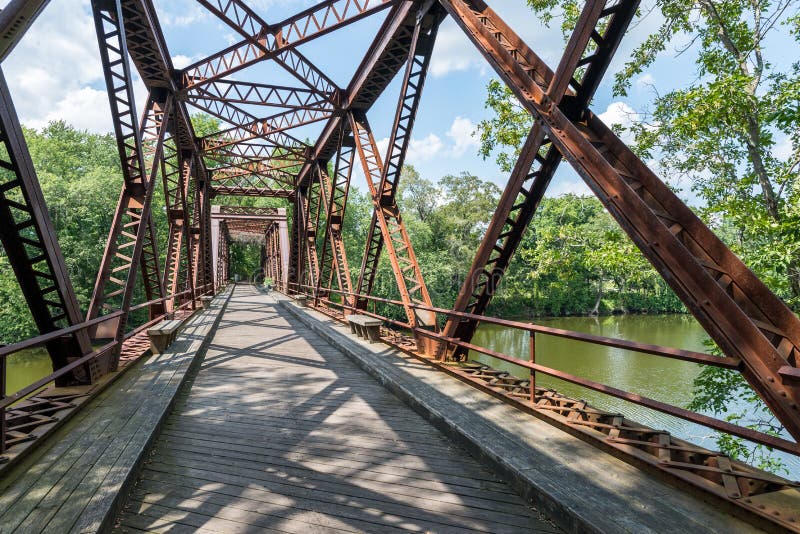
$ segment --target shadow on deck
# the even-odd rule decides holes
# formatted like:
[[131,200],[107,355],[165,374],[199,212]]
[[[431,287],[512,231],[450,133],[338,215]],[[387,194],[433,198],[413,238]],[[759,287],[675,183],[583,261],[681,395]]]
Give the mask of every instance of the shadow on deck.
[[754,527],[548,424],[385,345],[364,343],[323,315],[262,294],[251,286],[237,286],[230,297],[221,294],[210,309],[195,317],[167,354],[145,360],[91,403],[0,484],[0,532],[91,532],[112,529],[119,532],[508,532],[667,532],[747,532]]
[[238,286],[198,371],[189,380],[146,461],[117,525],[119,531],[292,532],[386,532],[406,530],[422,532],[556,532],[554,526],[543,518],[508,487],[320,337],[277,307],[276,302],[248,286]]

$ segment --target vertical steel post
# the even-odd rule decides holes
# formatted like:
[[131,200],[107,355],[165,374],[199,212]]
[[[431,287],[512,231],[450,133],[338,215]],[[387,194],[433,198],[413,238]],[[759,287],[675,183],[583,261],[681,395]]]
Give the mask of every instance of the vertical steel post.
[[[0,70],[0,145],[5,151],[0,156],[0,239],[39,332],[43,334],[80,323],[82,315],[45,201],[3,73]],[[55,371],[71,361],[89,353],[91,348],[87,334],[81,331],[46,344]],[[100,371],[95,362],[91,362],[79,371],[66,375],[57,381],[60,386],[76,381],[91,381],[99,377]]]

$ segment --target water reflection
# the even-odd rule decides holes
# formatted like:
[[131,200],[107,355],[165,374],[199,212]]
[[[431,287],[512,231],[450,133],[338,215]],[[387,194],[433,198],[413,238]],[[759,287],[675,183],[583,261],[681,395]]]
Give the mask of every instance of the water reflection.
[[41,349],[31,349],[22,351],[9,355],[7,359],[7,374],[6,393],[11,394],[23,388],[52,373],[52,364],[46,349]]
[[[536,334],[536,363],[684,408],[693,397],[693,382],[702,369],[702,365],[572,340]],[[538,319],[534,322],[542,325],[675,348],[705,352],[704,341],[708,336],[694,318],[688,315],[639,315],[635,316],[585,317],[570,317]],[[537,374],[537,385],[554,389],[565,395],[585,400],[596,407],[613,412],[623,413],[631,419],[654,428],[666,430],[674,435],[710,449],[716,449],[712,431],[701,426],[557,379]],[[489,324],[480,326],[474,338],[474,344],[527,360],[529,352],[529,333]],[[528,376],[528,369],[472,352],[469,357],[523,378]],[[790,470],[790,478],[800,479],[800,460],[788,455],[781,455]],[[747,407],[740,401],[732,403],[737,410]]]

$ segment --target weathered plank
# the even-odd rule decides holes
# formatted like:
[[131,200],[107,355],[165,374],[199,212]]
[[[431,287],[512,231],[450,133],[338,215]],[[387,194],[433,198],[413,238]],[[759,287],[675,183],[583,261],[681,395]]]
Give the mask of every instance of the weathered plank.
[[140,461],[160,423],[166,416],[192,363],[210,338],[214,325],[221,316],[227,296],[223,296],[208,310],[191,318],[187,323],[184,333],[171,350],[161,355],[148,358],[128,371],[122,378],[89,403],[66,425],[54,433],[42,448],[10,472],[0,487],[0,532],[95,532],[114,518],[121,494],[133,479]]
[[168,531],[169,526],[227,532],[389,532],[396,531],[441,532],[553,532],[557,531],[509,488],[345,357],[295,320],[281,316],[275,302],[247,286],[238,286],[206,355],[166,421],[119,521],[118,529]]
[[387,347],[368,344],[347,333],[347,328],[312,310],[299,308],[287,302],[280,302],[280,306],[333,346],[341,350],[363,369],[436,426],[502,475],[509,483],[557,521],[568,532],[761,532],[753,526],[684,491],[677,490],[653,476],[603,452],[539,419],[532,417],[409,356]]

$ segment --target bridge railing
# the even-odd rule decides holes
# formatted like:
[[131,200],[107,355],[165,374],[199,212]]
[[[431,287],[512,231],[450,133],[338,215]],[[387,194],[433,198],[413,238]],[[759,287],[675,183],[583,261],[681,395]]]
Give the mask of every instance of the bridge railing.
[[[0,454],[5,454],[9,441],[9,430],[13,430],[8,423],[9,409],[22,401],[35,395],[54,383],[57,379],[70,373],[74,370],[95,361],[101,362],[121,344],[124,348],[128,341],[164,319],[168,314],[162,313],[133,328],[124,335],[121,341],[112,340],[95,347],[92,351],[47,375],[24,386],[16,391],[8,392],[8,357],[22,351],[40,347],[65,336],[84,331],[121,316],[126,312],[120,310],[74,325],[23,340],[19,342],[0,347]],[[151,308],[153,304],[162,304],[167,301],[190,296],[191,289],[176,294],[143,302],[130,307],[127,313],[132,313],[138,310]],[[193,306],[193,301],[190,297],[183,303],[173,309],[170,313],[185,310]],[[203,292],[201,288],[195,292],[195,301],[202,296],[212,294],[213,290]],[[136,349],[137,354],[131,355],[131,360],[146,353],[146,349]]]
[[[561,380],[711,429],[794,455],[800,455],[800,445],[778,436],[759,431],[664,402],[593,380],[537,363],[536,334],[562,338],[665,358],[735,370],[740,369],[740,362],[731,358],[693,351],[648,344],[523,322],[472,314],[416,304],[410,305],[415,309],[435,313],[440,324],[450,318],[500,326],[526,332],[529,336],[529,353],[523,356],[507,354],[476,344],[445,336],[434,330],[412,327],[409,323],[381,315],[375,312],[356,308],[352,303],[361,298],[374,303],[402,308],[404,303],[397,300],[332,290],[328,293],[340,295],[341,301],[332,300],[328,295],[315,294],[312,286],[301,286],[310,301],[323,305],[315,307],[342,321],[345,313],[353,312],[379,318],[392,327],[412,334],[403,343],[394,343],[401,349],[459,374],[457,365],[446,360],[456,347],[482,354],[528,370],[530,374],[527,399],[520,395],[500,395],[505,401],[536,407],[546,390],[535,385],[537,373]],[[384,340],[391,343],[397,337],[385,336]],[[424,339],[432,341],[425,349]],[[470,376],[459,376],[475,382]],[[437,350],[431,351],[429,346],[434,346]],[[480,389],[487,389],[484,383]],[[337,309],[339,313],[329,313]]]

